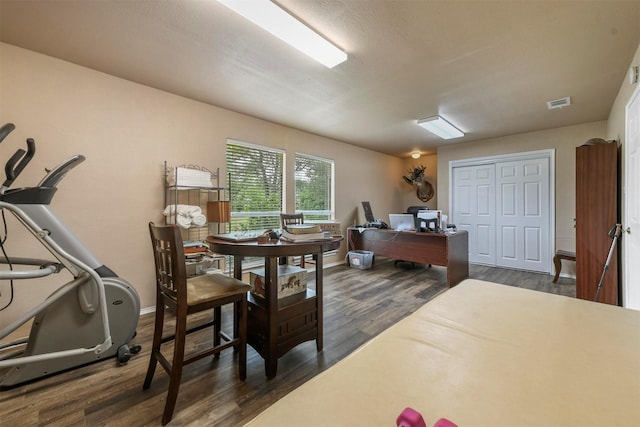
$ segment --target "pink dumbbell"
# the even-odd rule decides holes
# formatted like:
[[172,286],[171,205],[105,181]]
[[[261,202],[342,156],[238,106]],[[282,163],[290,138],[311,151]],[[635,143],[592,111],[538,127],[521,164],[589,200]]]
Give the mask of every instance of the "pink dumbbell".
[[451,421],[445,418],[440,418],[434,425],[434,427],[457,427],[457,425]]
[[397,427],[426,427],[426,424],[420,413],[419,413],[411,408],[407,407],[401,413],[398,417],[396,421]]
[[[426,427],[426,423],[420,413],[411,408],[407,407],[402,412],[398,417],[396,421],[397,427]],[[445,418],[441,418],[435,423],[433,427],[457,427],[457,425],[449,420]]]

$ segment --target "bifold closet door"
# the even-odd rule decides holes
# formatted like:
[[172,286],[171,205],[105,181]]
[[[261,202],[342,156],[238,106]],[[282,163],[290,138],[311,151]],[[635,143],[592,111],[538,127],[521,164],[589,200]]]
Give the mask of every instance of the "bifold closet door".
[[495,222],[496,218],[495,205],[495,164],[490,164],[482,165],[466,166],[453,168],[453,199],[452,220],[449,221],[459,228],[468,232],[469,240],[469,263],[495,265],[496,261],[495,239]]
[[469,233],[469,263],[512,268],[549,273],[553,256],[550,252],[551,220],[550,156],[528,158],[524,156],[520,159],[516,158],[478,164],[456,166],[452,168],[452,197],[451,222]]
[[549,210],[550,196],[549,181],[549,158],[524,160],[496,163],[496,266],[544,272],[548,272],[552,256],[549,252],[549,229],[550,225]]

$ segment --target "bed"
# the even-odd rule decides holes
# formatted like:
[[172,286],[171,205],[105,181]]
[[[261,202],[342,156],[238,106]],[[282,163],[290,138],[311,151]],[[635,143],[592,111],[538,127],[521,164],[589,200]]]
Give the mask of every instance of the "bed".
[[446,291],[339,362],[281,399],[251,421],[247,426],[395,426],[396,417],[408,406],[421,413],[429,427],[441,418],[446,418],[460,426],[623,426],[640,425],[640,312],[602,304],[476,280],[469,279]]

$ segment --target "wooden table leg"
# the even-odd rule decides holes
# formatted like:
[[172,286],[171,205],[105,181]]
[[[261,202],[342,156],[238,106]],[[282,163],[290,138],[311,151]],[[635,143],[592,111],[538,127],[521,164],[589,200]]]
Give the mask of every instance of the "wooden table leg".
[[322,253],[319,253],[316,258],[316,270],[315,274],[316,286],[316,302],[317,324],[317,335],[316,339],[317,351],[319,352],[323,350],[323,258]]
[[267,378],[271,379],[275,377],[277,372],[277,350],[278,328],[278,260],[276,257],[269,257],[265,259],[265,298],[267,305],[267,336],[267,342],[265,354],[265,369]]
[[[242,281],[242,262],[244,257],[235,255],[233,258],[234,260],[233,270],[235,279]],[[239,320],[237,316],[234,316],[234,337],[239,336]]]

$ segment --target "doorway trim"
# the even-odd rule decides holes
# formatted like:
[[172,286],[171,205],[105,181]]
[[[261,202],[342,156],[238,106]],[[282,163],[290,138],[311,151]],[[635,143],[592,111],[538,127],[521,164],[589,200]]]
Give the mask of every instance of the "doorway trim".
[[631,158],[630,140],[632,131],[631,126],[636,124],[636,138],[638,132],[640,117],[636,116],[634,121],[631,116],[631,108],[637,105],[640,100],[640,85],[638,85],[629,99],[625,108],[625,138],[623,146],[624,171],[621,196],[623,200],[622,218],[623,232],[621,237],[622,255],[621,265],[622,277],[622,307],[640,310],[640,286],[637,282],[638,268],[631,260],[632,254],[636,253],[640,245],[639,241],[638,216],[637,207],[640,203],[637,196],[639,186],[633,172],[639,174],[632,162],[638,163],[638,149],[640,145],[635,147],[635,159]]
[[[556,214],[555,203],[555,190],[556,186],[555,177],[555,149],[545,149],[532,151],[481,157],[449,161],[449,201],[448,212],[453,216],[453,202],[454,198],[453,191],[453,169],[457,167],[475,166],[503,162],[536,159],[545,157],[549,159],[549,228],[548,233],[549,253],[552,257],[555,252],[556,241],[555,236],[555,218]],[[553,263],[549,259],[549,267],[547,273],[553,274]]]

